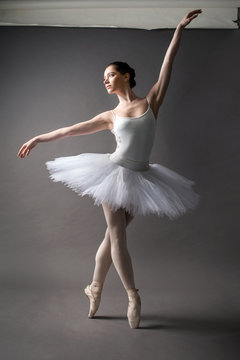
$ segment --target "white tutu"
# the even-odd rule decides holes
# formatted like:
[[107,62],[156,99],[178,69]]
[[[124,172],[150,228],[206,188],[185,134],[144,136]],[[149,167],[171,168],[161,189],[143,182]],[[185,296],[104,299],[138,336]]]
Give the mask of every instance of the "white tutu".
[[94,204],[99,205],[105,203],[114,211],[122,207],[135,216],[140,215],[155,214],[161,217],[166,214],[170,219],[175,219],[189,210],[193,210],[198,204],[201,196],[194,192],[192,188],[195,182],[159,164],[149,164],[149,169],[145,171],[135,171],[117,164],[109,159],[110,153],[83,153],[79,155],[55,158],[55,160],[45,162],[47,168],[50,173],[50,178],[55,182],[62,182],[81,196],[88,195],[94,199]]

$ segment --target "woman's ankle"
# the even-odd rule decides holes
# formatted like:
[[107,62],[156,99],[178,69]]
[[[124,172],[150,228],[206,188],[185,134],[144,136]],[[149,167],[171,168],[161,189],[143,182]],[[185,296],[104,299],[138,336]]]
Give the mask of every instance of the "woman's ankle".
[[127,292],[127,296],[128,294],[129,301],[140,301],[140,297],[138,293],[139,289],[134,288],[130,288],[126,290]]
[[91,290],[96,291],[97,291],[101,290],[103,286],[103,282],[93,280],[91,284],[90,285]]
[[126,290],[128,294],[132,294],[133,292],[133,294],[138,292],[140,290],[134,287],[132,288],[130,288],[126,289]]

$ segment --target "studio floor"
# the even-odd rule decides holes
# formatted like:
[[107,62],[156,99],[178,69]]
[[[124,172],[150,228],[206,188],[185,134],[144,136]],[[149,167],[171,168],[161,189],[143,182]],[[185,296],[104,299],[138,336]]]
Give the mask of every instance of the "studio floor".
[[83,285],[79,284],[79,289],[55,287],[51,289],[43,288],[34,289],[22,286],[12,289],[5,287],[1,294],[1,358],[5,360],[68,360],[83,359],[87,360],[104,359],[115,360],[130,359],[199,360],[228,360],[239,359],[240,323],[238,319],[224,311],[220,317],[220,312],[200,309],[193,300],[197,298],[189,295],[189,304],[184,304],[180,294],[165,294],[141,292],[142,302],[142,320],[138,329],[130,329],[126,318],[127,298],[121,289],[112,294],[107,284],[102,296],[102,302],[95,319],[88,319],[88,300],[82,290]]

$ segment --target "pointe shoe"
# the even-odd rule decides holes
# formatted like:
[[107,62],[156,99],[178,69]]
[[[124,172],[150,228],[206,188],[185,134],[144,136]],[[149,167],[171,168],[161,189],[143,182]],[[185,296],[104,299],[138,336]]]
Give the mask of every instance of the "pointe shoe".
[[140,322],[141,306],[141,300],[139,294],[136,292],[140,290],[138,289],[129,289],[127,290],[129,301],[127,315],[129,324],[131,328],[136,329],[134,328],[138,328]]
[[101,295],[103,284],[95,281],[90,285],[86,285],[88,286],[84,289],[85,294],[86,294],[90,301],[90,307],[88,316],[89,318],[93,318],[99,307],[101,298]]

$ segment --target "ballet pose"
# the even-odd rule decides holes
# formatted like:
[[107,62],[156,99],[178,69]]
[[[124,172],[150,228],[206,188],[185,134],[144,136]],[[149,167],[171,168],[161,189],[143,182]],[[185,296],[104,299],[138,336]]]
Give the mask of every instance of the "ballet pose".
[[170,79],[174,59],[178,49],[183,28],[187,25],[203,11],[199,9],[190,12],[181,20],[176,29],[163,61],[158,79],[144,98],[138,97],[132,89],[136,84],[135,79],[135,71],[127,63],[117,61],[109,64],[104,71],[104,85],[108,93],[117,95],[119,102],[115,109],[103,112],[87,121],[36,136],[23,144],[18,153],[19,158],[27,157],[33,148],[39,143],[51,141],[70,136],[76,136],[90,134],[104,130],[110,130],[115,137],[117,145],[116,149],[112,154],[84,153],[74,156],[60,157],[45,163],[50,175],[51,179],[56,182],[60,181],[81,196],[87,195],[94,199],[94,205],[102,205],[107,225],[104,238],[97,251],[95,259],[95,267],[92,281],[84,290],[90,302],[90,307],[88,317],[93,318],[99,307],[104,282],[112,261],[128,296],[128,303],[127,316],[130,327],[134,329],[139,327],[141,310],[141,299],[135,284],[132,262],[127,245],[126,228],[135,216],[148,214],[165,215],[171,219],[175,219],[198,205],[200,197],[192,188],[194,182],[160,164],[150,164],[149,160],[154,140],[159,109],[163,101]]

